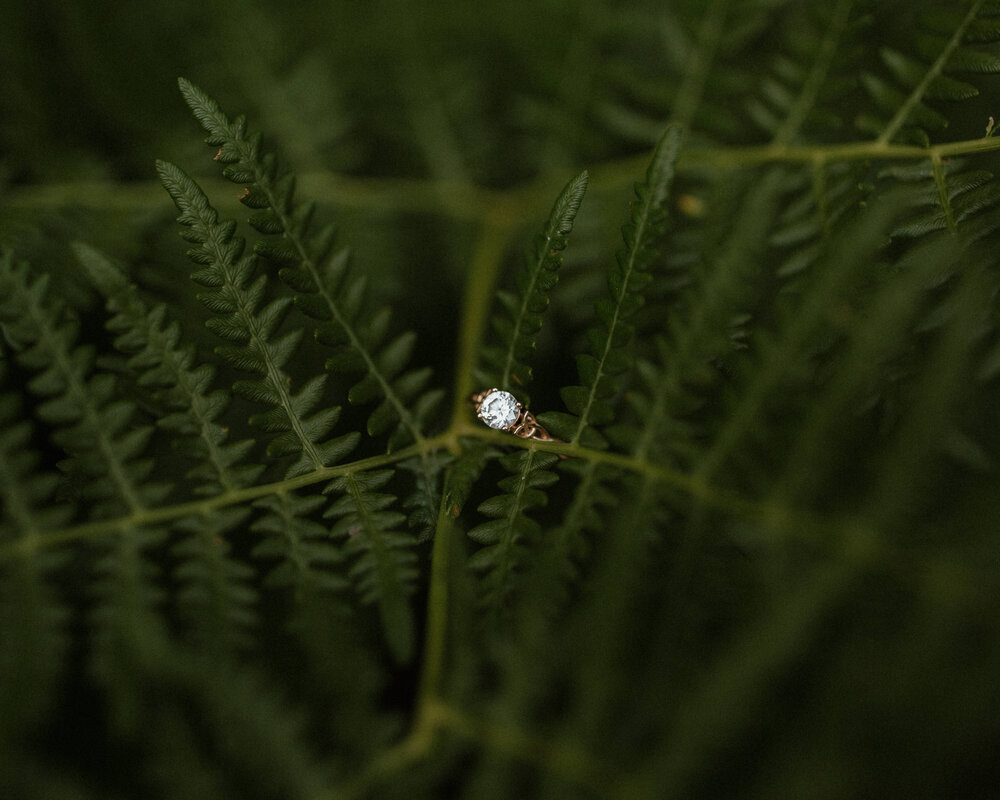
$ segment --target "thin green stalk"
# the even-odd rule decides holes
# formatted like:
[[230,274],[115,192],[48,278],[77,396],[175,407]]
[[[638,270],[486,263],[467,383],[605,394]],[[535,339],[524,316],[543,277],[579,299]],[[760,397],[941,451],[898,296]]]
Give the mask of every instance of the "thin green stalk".
[[159,524],[187,516],[203,514],[222,507],[251,501],[269,495],[290,491],[352,473],[362,472],[399,461],[426,451],[440,449],[450,443],[450,435],[442,435],[391,453],[372,457],[347,464],[321,468],[293,478],[219,494],[205,499],[154,508],[142,508],[122,517],[81,524],[51,531],[31,542],[17,541],[0,546],[0,561],[31,550],[123,531],[128,528]]

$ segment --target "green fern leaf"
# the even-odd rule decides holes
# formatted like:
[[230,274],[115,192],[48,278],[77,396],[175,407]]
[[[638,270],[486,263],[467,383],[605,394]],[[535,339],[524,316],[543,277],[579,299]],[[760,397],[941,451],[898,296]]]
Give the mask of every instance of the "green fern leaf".
[[925,102],[930,99],[956,101],[965,100],[978,94],[977,88],[946,73],[994,72],[1000,70],[1000,60],[992,53],[976,49],[968,41],[996,41],[1000,36],[986,36],[987,27],[973,27],[981,13],[990,11],[983,0],[974,0],[964,15],[954,15],[951,25],[942,29],[940,17],[920,20],[928,27],[924,34],[916,39],[917,52],[911,55],[888,48],[882,48],[881,57],[892,78],[884,78],[871,71],[862,76],[864,87],[878,108],[878,115],[861,117],[859,127],[878,136],[880,142],[909,141],[924,145],[929,143],[929,133],[946,126],[948,121],[946,116]]
[[508,391],[526,385],[533,377],[530,366],[526,363],[531,357],[535,348],[537,334],[541,327],[543,314],[549,305],[548,295],[557,283],[561,257],[588,184],[589,174],[585,171],[568,182],[556,200],[543,230],[535,240],[533,252],[527,257],[517,277],[518,294],[502,292],[497,295],[505,313],[493,320],[494,331],[503,342],[503,346],[486,348],[483,355],[488,368],[480,373],[480,384],[493,385]]
[[339,371],[365,371],[365,376],[349,390],[350,403],[364,405],[379,402],[368,421],[368,434],[375,437],[392,428],[388,443],[391,450],[422,438],[422,429],[443,396],[440,391],[426,391],[431,372],[406,369],[416,339],[410,332],[388,340],[387,315],[374,315],[365,322],[361,314],[365,289],[364,278],[350,275],[346,250],[335,251],[332,225],[311,232],[314,204],[294,201],[294,175],[279,172],[276,155],[262,151],[260,134],[248,135],[244,118],[230,121],[214,100],[184,78],[178,82],[187,104],[209,135],[206,142],[219,148],[215,159],[225,165],[223,176],[246,187],[241,202],[251,208],[263,210],[249,218],[252,226],[264,236],[280,236],[280,239],[266,239],[255,245],[255,252],[278,265],[280,278],[297,293],[295,304],[318,323],[317,339],[338,349],[328,362],[328,369]]
[[477,510],[492,519],[468,530],[468,536],[482,546],[470,559],[468,565],[470,569],[483,573],[481,599],[485,608],[493,615],[503,610],[517,586],[527,551],[538,537],[541,529],[536,521],[527,516],[527,512],[545,506],[548,498],[543,490],[557,481],[559,476],[548,469],[558,461],[555,455],[530,450],[509,454],[500,459],[500,463],[511,475],[498,483],[504,493],[482,501]]
[[412,658],[414,649],[414,622],[408,600],[415,588],[416,571],[413,536],[395,531],[407,517],[389,509],[396,501],[395,495],[376,491],[383,488],[393,476],[392,469],[347,475],[330,482],[327,491],[344,495],[329,505],[324,513],[324,517],[337,519],[330,535],[346,538],[344,553],[351,560],[350,575],[363,602],[377,604],[386,641],[395,658],[404,663]]
[[175,596],[180,616],[192,632],[192,642],[203,651],[219,654],[248,649],[253,641],[253,629],[257,623],[257,592],[252,583],[255,571],[233,555],[225,537],[246,522],[250,510],[245,508],[228,508],[179,520],[174,527],[186,535],[171,548],[171,553],[179,562],[172,575],[179,586]]
[[121,270],[97,250],[78,242],[73,250],[95,284],[106,297],[110,318],[106,327],[119,334],[114,344],[117,348],[130,356],[127,365],[140,372],[138,384],[158,388],[165,405],[172,411],[158,420],[159,426],[185,438],[175,443],[179,448],[186,444],[185,454],[197,464],[187,476],[195,481],[195,493],[211,495],[240,488],[255,481],[263,470],[263,466],[243,463],[253,446],[251,439],[228,443],[226,430],[216,421],[227,408],[229,399],[223,391],[209,391],[216,372],[210,365],[194,365],[196,357],[193,346],[180,346],[180,330],[177,322],[168,320],[166,306],[161,304],[151,311]]
[[632,334],[631,318],[643,304],[643,291],[653,281],[650,272],[660,257],[661,240],[666,220],[666,205],[674,175],[674,166],[680,149],[683,131],[675,125],[667,128],[657,147],[647,172],[645,183],[636,186],[637,201],[632,208],[632,221],[623,228],[623,236],[627,249],[619,253],[618,262],[608,275],[609,297],[598,302],[596,311],[601,325],[589,333],[592,353],[579,356],[577,363],[582,385],[565,387],[561,394],[571,415],[548,414],[540,418],[555,434],[572,442],[594,447],[606,446],[603,436],[593,429],[595,425],[606,425],[615,417],[611,403],[618,385],[618,379],[630,366],[628,347]]
[[16,354],[17,360],[26,368],[36,373],[27,386],[30,390],[46,399],[38,409],[39,418],[58,426],[52,440],[71,456],[65,467],[79,479],[82,497],[94,502],[94,514],[108,517],[123,511],[137,511],[162,499],[170,490],[169,484],[146,482],[153,469],[152,461],[140,458],[152,432],[151,427],[128,428],[136,409],[130,402],[114,399],[116,391],[114,378],[108,374],[89,375],[93,361],[93,349],[76,345],[78,323],[65,317],[61,305],[47,300],[47,277],[31,280],[28,264],[17,264],[9,251],[0,256],[0,318],[6,322],[13,337],[27,347]]
[[19,549],[14,557],[0,566],[0,638],[5,644],[0,650],[0,675],[6,690],[0,698],[0,747],[13,754],[20,748],[23,732],[34,728],[45,715],[54,699],[61,664],[69,643],[66,627],[68,612],[53,586],[57,572],[67,562],[67,554],[60,552],[36,552],[34,547],[40,534],[47,529],[65,524],[73,514],[72,505],[51,503],[57,477],[39,471],[39,455],[29,447],[32,431],[29,423],[18,420],[16,399],[4,393],[0,398],[0,495],[3,511],[0,517],[0,544]]
[[254,505],[268,512],[253,523],[252,530],[268,535],[254,547],[253,554],[255,558],[271,560],[278,559],[278,563],[270,568],[265,579],[265,586],[293,591],[296,605],[303,608],[324,601],[329,602],[344,591],[348,582],[335,570],[343,560],[343,556],[330,539],[330,533],[326,527],[311,519],[311,515],[327,503],[321,495],[303,496],[282,492],[257,501]]
[[276,407],[270,414],[258,416],[254,421],[266,430],[281,432],[269,444],[269,454],[276,457],[298,455],[287,471],[285,477],[293,477],[334,463],[353,450],[358,440],[357,434],[347,434],[332,439],[326,438],[340,416],[338,407],[315,411],[325,378],[318,376],[297,394],[291,394],[283,368],[292,357],[298,344],[299,332],[277,336],[277,330],[288,307],[286,297],[265,303],[266,277],[254,278],[255,260],[253,256],[243,256],[243,240],[234,236],[235,224],[221,221],[201,190],[179,167],[160,161],[157,166],[161,179],[181,213],[179,221],[188,228],[186,235],[198,246],[187,254],[194,262],[204,266],[191,277],[211,290],[198,297],[207,307],[221,316],[208,321],[213,332],[237,345],[217,348],[217,352],[236,368],[259,374],[258,380],[238,382],[234,388],[251,399]]

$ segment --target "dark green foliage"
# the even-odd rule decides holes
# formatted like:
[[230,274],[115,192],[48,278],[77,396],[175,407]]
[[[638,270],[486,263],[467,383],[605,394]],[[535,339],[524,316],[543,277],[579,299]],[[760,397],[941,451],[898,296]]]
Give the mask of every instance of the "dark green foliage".
[[80,499],[92,505],[94,515],[106,517],[140,510],[163,499],[170,487],[150,478],[153,466],[152,460],[140,458],[152,431],[149,426],[128,427],[135,413],[135,404],[115,398],[117,384],[112,374],[91,375],[95,349],[77,344],[78,324],[59,303],[48,299],[48,277],[32,278],[26,263],[17,263],[10,251],[0,255],[0,318],[5,322],[8,337],[18,346],[17,361],[33,374],[27,389],[44,400],[36,411],[41,419],[54,426],[53,443],[66,450],[69,459],[60,466],[71,475]]
[[536,337],[542,325],[542,316],[549,304],[549,294],[558,283],[558,271],[562,261],[561,253],[565,249],[589,179],[588,172],[583,172],[568,183],[555,202],[543,231],[536,238],[533,251],[527,258],[516,279],[518,293],[499,292],[497,296],[503,307],[504,314],[493,318],[494,333],[506,346],[485,348],[483,358],[490,367],[479,375],[481,383],[494,385],[498,388],[509,391],[525,385],[532,379],[531,367],[526,363],[531,357],[536,346]]
[[235,222],[221,221],[198,186],[176,166],[160,161],[157,167],[164,185],[182,213],[178,220],[188,228],[184,236],[198,246],[187,252],[190,259],[201,267],[191,278],[210,290],[198,296],[203,304],[218,315],[205,324],[218,336],[232,344],[216,348],[216,352],[236,368],[257,374],[260,379],[240,382],[234,388],[253,401],[271,406],[273,410],[255,417],[253,423],[266,432],[279,434],[268,444],[268,454],[275,457],[298,455],[285,474],[290,478],[339,461],[357,445],[358,435],[348,434],[331,439],[327,437],[340,415],[339,406],[316,411],[327,378],[321,375],[313,377],[294,395],[290,390],[284,368],[294,355],[302,334],[299,330],[280,336],[276,333],[290,305],[287,297],[266,301],[267,276],[255,275],[256,257],[243,255],[244,240],[234,234]]
[[[0,771],[13,771],[17,760],[26,757],[21,740],[25,731],[36,731],[39,720],[46,715],[52,702],[61,662],[68,645],[66,626],[68,614],[54,588],[55,572],[66,564],[66,554],[55,552],[36,557],[27,550],[15,554],[0,571],[0,673],[6,677],[0,708]],[[11,394],[0,397],[0,492],[4,513],[0,521],[0,542],[6,545],[26,546],[46,528],[64,524],[72,517],[73,508],[67,504],[51,505],[51,498],[57,483],[57,476],[38,471],[40,456],[30,448],[31,425],[18,419],[18,403]]]
[[228,407],[229,398],[224,391],[210,391],[216,372],[209,364],[194,365],[196,357],[193,346],[180,344],[180,326],[175,320],[169,320],[167,307],[162,304],[150,309],[118,268],[99,252],[78,242],[75,252],[94,283],[107,298],[108,328],[118,334],[114,346],[130,356],[127,366],[138,373],[137,384],[158,390],[158,398],[167,412],[158,421],[159,426],[186,438],[176,443],[196,465],[186,476],[197,483],[192,489],[199,494],[214,494],[239,488],[253,482],[264,469],[259,465],[243,463],[253,446],[251,439],[228,443],[226,430],[215,421]]
[[[741,0],[475,4],[445,0],[421,15],[399,0],[360,9],[313,2],[276,6],[135,0],[111,13],[87,3],[47,4],[44,14],[2,9],[0,17],[0,336],[0,797],[33,800],[148,797],[221,799],[568,798],[981,797],[996,785],[1000,482],[1000,190],[996,128],[1000,5],[986,0]],[[512,391],[556,438],[539,442],[480,424],[468,398],[495,385]],[[191,74],[221,102],[182,78],[181,92],[212,145],[202,148],[174,80]],[[170,197],[177,207],[192,269],[179,248]],[[221,108],[246,109],[272,139]]]
[[417,576],[412,536],[394,530],[406,520],[404,514],[390,510],[396,499],[393,495],[378,492],[392,477],[391,469],[349,474],[332,482],[326,491],[343,495],[326,509],[324,517],[336,520],[330,536],[346,539],[343,550],[351,562],[350,574],[364,603],[377,603],[388,644],[397,660],[406,661],[412,657],[414,648],[414,624],[409,601]]
[[467,534],[483,547],[470,559],[469,568],[484,573],[482,585],[482,600],[486,608],[495,613],[504,607],[511,592],[515,591],[531,542],[539,538],[541,531],[539,524],[527,516],[527,512],[545,505],[548,498],[543,490],[557,481],[557,475],[548,469],[558,460],[555,455],[530,451],[509,454],[500,459],[500,463],[510,475],[499,482],[499,487],[504,493],[485,500],[478,506],[478,512],[492,519],[473,527]]
[[368,435],[379,436],[391,429],[390,448],[420,438],[422,426],[444,395],[441,391],[425,392],[430,376],[430,370],[405,370],[417,338],[411,331],[389,340],[390,313],[387,308],[364,319],[365,277],[350,274],[347,250],[335,250],[333,225],[313,231],[311,225],[315,209],[313,203],[295,203],[293,174],[280,172],[275,154],[263,151],[261,134],[248,135],[245,118],[230,121],[211,98],[187,80],[180,79],[180,89],[193,113],[208,133],[207,143],[219,148],[214,159],[224,165],[223,176],[245,188],[239,202],[258,211],[248,219],[251,226],[266,237],[255,244],[253,250],[275,265],[282,280],[296,293],[295,303],[308,317],[317,320],[316,338],[337,350],[327,362],[327,369],[337,373],[366,373],[347,394],[351,404],[379,403],[367,422]]
[[666,206],[674,176],[674,170],[684,131],[678,126],[671,126],[665,132],[654,153],[644,183],[636,185],[636,201],[631,208],[632,220],[621,229],[626,248],[617,254],[617,262],[608,272],[608,297],[597,301],[596,314],[600,324],[587,333],[591,352],[577,357],[578,370],[582,385],[566,387],[560,392],[572,417],[550,415],[544,419],[556,435],[594,447],[603,446],[603,439],[593,426],[609,424],[614,418],[611,402],[615,395],[622,375],[632,363],[629,348],[633,333],[632,318],[643,304],[643,293],[653,279],[649,272],[660,256],[666,216]]
[[867,72],[862,76],[863,85],[878,109],[873,114],[859,116],[857,125],[862,131],[878,136],[881,141],[911,141],[926,145],[930,142],[928,132],[947,126],[948,120],[935,101],[961,101],[977,96],[979,90],[967,81],[970,73],[1000,73],[1000,59],[994,50],[984,49],[980,44],[1000,41],[1000,30],[996,24],[1000,9],[986,0],[976,0],[963,7],[928,10],[921,14],[917,32],[912,43],[912,51],[906,52],[890,47],[879,48],[883,70]]
[[328,598],[342,591],[348,583],[334,569],[342,560],[343,556],[330,540],[327,527],[308,517],[325,505],[323,496],[300,497],[287,491],[260,499],[255,505],[270,512],[253,523],[252,530],[268,535],[253,548],[253,556],[260,558],[279,558],[278,562],[266,575],[264,582],[267,586],[293,589],[296,600],[306,607],[315,595]]

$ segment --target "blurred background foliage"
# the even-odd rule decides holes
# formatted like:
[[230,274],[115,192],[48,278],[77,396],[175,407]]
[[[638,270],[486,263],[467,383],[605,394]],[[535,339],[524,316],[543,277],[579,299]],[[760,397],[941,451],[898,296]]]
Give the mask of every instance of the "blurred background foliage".
[[[916,369],[934,358],[934,302],[927,301],[923,331],[871,377],[871,405],[846,422],[843,449],[804,477],[780,473],[799,421],[830,411],[804,389],[752,426],[741,463],[719,479],[766,500],[752,515],[737,501],[706,508],[677,487],[635,487],[608,473],[593,484],[596,527],[621,532],[638,497],[656,542],[616,549],[600,538],[555,632],[530,604],[517,638],[484,636],[475,612],[477,587],[456,544],[449,573],[447,702],[426,712],[445,736],[407,732],[421,665],[393,665],[361,621],[314,619],[305,656],[266,624],[252,670],[217,664],[200,652],[151,674],[122,675],[110,701],[88,678],[80,635],[24,749],[0,765],[18,776],[9,784],[40,798],[531,797],[992,797],[1000,784],[1000,671],[996,381],[969,388],[959,421],[930,413],[916,420],[949,437],[926,448],[941,458],[930,482],[904,451],[864,449],[922,396]],[[79,314],[88,337],[105,342],[103,305],[76,263],[68,243],[82,239],[114,255],[143,289],[173,308],[193,341],[204,337],[169,199],[155,180],[155,156],[182,164],[210,190],[224,214],[243,217],[234,187],[221,181],[175,84],[182,74],[263,129],[368,274],[376,302],[394,302],[396,329],[416,329],[440,385],[452,380],[465,277],[477,255],[483,223],[501,224],[504,286],[562,182],[585,166],[594,174],[539,349],[532,408],[562,408],[558,387],[575,381],[573,363],[618,244],[632,186],[669,119],[689,126],[688,146],[708,156],[679,177],[675,250],[666,256],[676,283],[658,283],[638,325],[644,358],[656,360],[653,339],[698,253],[724,253],[731,238],[776,275],[754,317],[779,326],[795,307],[782,281],[831,256],[796,216],[811,178],[790,168],[761,189],[762,172],[712,170],[742,149],[778,143],[816,147],[869,140],[888,95],[865,78],[890,72],[886,52],[920,53],[930,17],[947,5],[960,17],[970,4],[891,0],[819,3],[790,0],[583,0],[290,2],[6,0],[0,10],[0,240],[57,278],[57,291]],[[928,183],[902,204],[910,215],[887,250],[894,256],[944,222],[911,221],[938,198],[924,171],[862,160],[829,168],[838,207],[836,247],[845,247],[857,229],[841,225],[881,181]],[[998,105],[996,75],[980,74],[976,99],[938,103],[948,127],[901,131],[892,142],[921,144],[978,139]],[[870,569],[867,538],[847,524],[836,541],[816,543],[809,521],[781,519],[780,501],[800,489],[818,513],[862,518],[890,532],[879,569]],[[842,11],[844,30],[825,81],[792,127],[784,81],[818,52]],[[727,374],[717,407],[735,408],[758,351]],[[993,220],[1000,191],[988,174],[966,211]],[[575,498],[568,477],[552,490],[546,525],[554,527]],[[75,631],[92,600],[65,564]],[[859,290],[873,296],[901,270],[889,257]],[[729,222],[752,219],[748,209],[763,215],[758,240]],[[491,466],[468,507],[488,496],[500,471]],[[983,222],[975,237],[996,253],[996,222]],[[814,351],[841,355],[841,341],[832,333]],[[860,320],[845,301],[837,336]],[[819,442],[840,442],[829,416]],[[977,171],[996,168],[990,153],[974,157]],[[996,297],[983,325],[995,339]],[[767,506],[776,473],[780,475],[778,506]],[[949,287],[962,264],[933,282]],[[890,224],[865,241],[887,242]],[[913,482],[885,477],[912,468]]]

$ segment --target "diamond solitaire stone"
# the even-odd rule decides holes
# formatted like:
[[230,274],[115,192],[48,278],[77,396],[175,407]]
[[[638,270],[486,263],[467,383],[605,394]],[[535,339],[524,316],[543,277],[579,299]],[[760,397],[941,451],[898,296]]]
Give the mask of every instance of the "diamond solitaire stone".
[[501,430],[507,430],[514,424],[520,412],[520,405],[510,393],[499,390],[493,390],[482,400],[479,410],[479,416],[489,427]]

